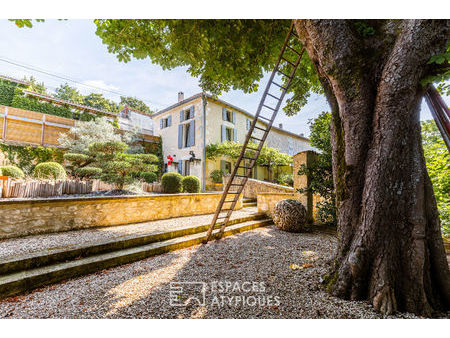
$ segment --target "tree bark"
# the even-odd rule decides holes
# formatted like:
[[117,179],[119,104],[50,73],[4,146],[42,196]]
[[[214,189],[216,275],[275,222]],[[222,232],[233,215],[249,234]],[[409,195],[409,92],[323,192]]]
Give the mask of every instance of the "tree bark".
[[449,21],[442,20],[368,21],[363,23],[374,28],[374,34],[364,36],[358,30],[353,20],[296,20],[295,25],[300,38],[316,68],[332,110],[332,122],[333,170],[338,220],[339,247],[334,267],[326,279],[329,291],[342,298],[356,300],[370,300],[375,308],[386,315],[399,310],[426,316],[450,308],[450,275],[442,240],[438,213],[430,179],[427,175],[421,142],[419,112],[423,91],[419,81],[431,70],[427,62],[431,56],[444,51],[449,35]]

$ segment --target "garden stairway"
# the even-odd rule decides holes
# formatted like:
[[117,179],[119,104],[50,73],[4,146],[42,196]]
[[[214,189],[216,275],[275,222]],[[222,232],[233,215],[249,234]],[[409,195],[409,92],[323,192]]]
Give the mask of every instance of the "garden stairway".
[[[206,224],[186,227],[176,227],[146,234],[137,234],[113,238],[106,238],[102,240],[87,241],[65,246],[49,247],[44,250],[23,254],[19,254],[0,257],[0,298],[17,295],[36,288],[68,279],[143,259],[156,255],[200,244],[204,240],[210,223],[203,222]],[[253,208],[244,208],[251,211],[246,215],[242,215],[237,218],[231,219],[224,235],[228,236],[272,224],[272,221],[262,214],[255,213]],[[218,236],[219,226],[213,232],[214,237]],[[55,237],[59,234],[49,234]]]

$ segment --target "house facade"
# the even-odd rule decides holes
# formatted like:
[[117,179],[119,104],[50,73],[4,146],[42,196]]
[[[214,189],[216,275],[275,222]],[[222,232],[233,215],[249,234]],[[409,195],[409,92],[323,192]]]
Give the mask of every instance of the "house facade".
[[[153,121],[154,135],[161,137],[165,162],[165,172],[178,172],[183,175],[194,175],[200,178],[203,191],[213,183],[210,177],[211,172],[215,170],[221,170],[228,173],[233,170],[234,164],[229,158],[225,157],[214,160],[206,159],[205,152],[206,145],[230,141],[243,143],[253,118],[252,114],[227,102],[218,99],[208,94],[200,93],[185,99],[179,92],[179,99],[177,103],[152,115]],[[312,149],[307,138],[273,126],[266,140],[265,144],[289,155],[293,155],[299,152]],[[270,177],[267,167],[257,166],[251,177],[265,181]],[[257,126],[264,128],[266,124],[258,121]],[[284,170],[292,172],[292,168],[284,168]]]

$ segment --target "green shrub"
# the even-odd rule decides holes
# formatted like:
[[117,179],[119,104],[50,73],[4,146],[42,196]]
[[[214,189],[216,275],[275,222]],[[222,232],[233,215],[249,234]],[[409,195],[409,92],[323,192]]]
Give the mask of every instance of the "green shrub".
[[200,182],[199,178],[195,176],[190,175],[188,176],[183,177],[182,182],[183,192],[192,193],[196,193],[200,192]]
[[223,174],[224,174],[222,170],[214,170],[210,173],[210,177],[214,183],[223,183]]
[[277,180],[279,184],[287,186],[291,186],[292,187],[294,183],[293,179],[293,175],[291,174],[283,173],[279,175],[278,180]]
[[157,176],[155,172],[141,172],[140,174],[140,178],[144,180],[147,183],[152,183],[156,181],[157,180]]
[[53,162],[44,162],[39,164],[35,167],[33,172],[33,176],[39,179],[64,179],[66,178],[66,174],[65,170],[59,163]]
[[0,174],[3,176],[8,176],[14,178],[24,178],[25,176],[23,171],[19,168],[15,166],[10,166],[12,165],[8,166],[1,166],[0,169]]
[[92,167],[86,166],[87,167],[77,168],[75,171],[76,174],[81,178],[94,178],[98,176],[102,173],[102,169],[96,167]]
[[183,177],[181,174],[177,173],[167,173],[162,176],[161,181],[164,191],[164,192],[169,193],[180,193],[182,190],[182,181]]

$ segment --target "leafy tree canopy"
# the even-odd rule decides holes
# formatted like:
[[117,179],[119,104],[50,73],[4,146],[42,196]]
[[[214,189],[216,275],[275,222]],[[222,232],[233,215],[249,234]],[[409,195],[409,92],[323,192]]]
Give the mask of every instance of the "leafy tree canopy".
[[[161,65],[165,69],[171,69],[180,66],[188,66],[188,73],[195,77],[199,77],[201,87],[205,90],[217,95],[231,89],[240,89],[247,93],[258,90],[258,81],[262,79],[264,72],[272,71],[290,24],[291,20],[95,20],[97,27],[96,33],[108,47],[109,51],[116,54],[120,61],[128,62],[133,57],[139,59],[150,57],[154,63]],[[301,62],[302,76],[297,78],[290,89],[294,96],[288,100],[288,104],[285,110],[288,114],[294,114],[306,103],[310,91],[321,93],[319,81],[310,61],[306,55]],[[297,40],[294,44],[301,45]]]
[[33,76],[28,77],[30,78],[24,77],[24,81],[29,82],[30,84],[27,88],[28,90],[36,92],[42,94],[47,94],[47,90],[43,82],[39,83],[37,81]]
[[141,100],[138,99],[134,97],[126,96],[128,97],[121,96],[120,99],[120,106],[121,108],[126,105],[131,108],[150,114],[153,113],[151,109]]
[[84,103],[83,102],[83,97],[76,88],[69,86],[67,82],[64,84],[59,86],[56,90],[55,96],[61,99],[69,101],[80,104]]
[[114,102],[104,97],[103,94],[95,93],[91,93],[83,98],[83,103],[86,105],[99,109],[111,112],[117,112],[120,110],[119,109],[118,105]]

